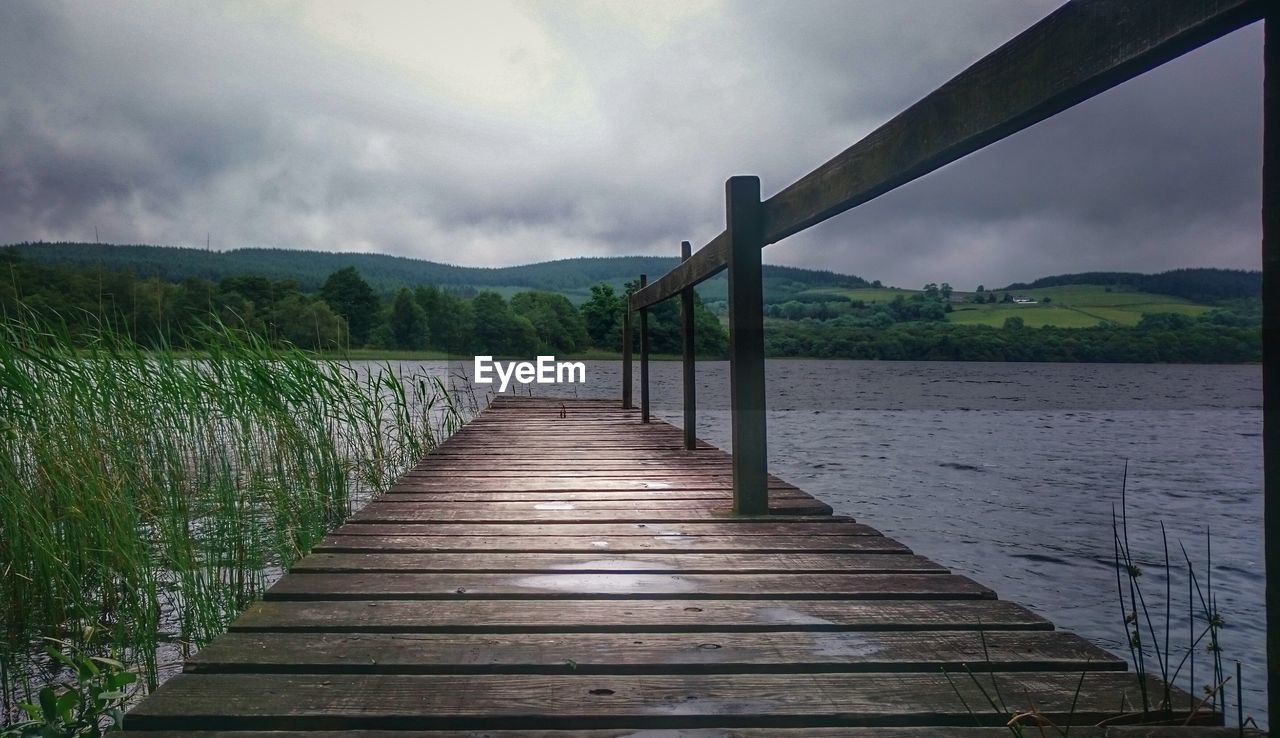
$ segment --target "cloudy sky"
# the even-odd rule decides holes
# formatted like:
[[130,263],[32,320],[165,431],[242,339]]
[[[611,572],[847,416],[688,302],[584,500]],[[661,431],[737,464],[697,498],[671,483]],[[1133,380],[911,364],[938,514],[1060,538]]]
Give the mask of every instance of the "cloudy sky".
[[[153,3],[39,0],[0,2],[0,243],[28,240],[92,240],[96,225],[104,242],[202,245],[209,231],[217,249],[259,245],[388,253],[470,265],[501,265],[580,255],[675,254],[682,238],[700,245],[723,228],[723,181],[732,174],[759,174],[766,197],[823,162],[1054,8],[1057,0],[782,0],[599,2],[405,2]],[[839,270],[908,287],[943,280],[965,289],[1062,272],[1101,269],[1153,271],[1185,266],[1259,267],[1262,26],[1254,25],[827,223],[765,250],[766,262]]]

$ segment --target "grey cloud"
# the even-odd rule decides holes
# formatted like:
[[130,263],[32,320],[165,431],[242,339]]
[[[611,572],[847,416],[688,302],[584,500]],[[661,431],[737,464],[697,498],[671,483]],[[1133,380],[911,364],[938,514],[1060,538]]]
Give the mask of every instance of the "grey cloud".
[[[290,6],[264,11],[241,5],[43,3],[19,0],[0,6],[0,241],[89,238],[99,225],[106,240],[192,243],[212,229],[219,247],[258,245],[370,250],[469,264],[504,264],[579,254],[674,253],[681,238],[704,242],[723,227],[723,181],[729,174],[759,173],[767,195],[821,163],[1052,9],[1052,2],[732,2],[709,14],[691,16],[653,41],[562,4],[528,5],[566,63],[552,93],[585,89],[589,104],[545,118],[545,111],[495,112],[439,96],[392,69],[309,36]],[[1258,266],[1261,29],[1250,28],[766,251],[770,262],[837,269],[908,286],[933,281],[994,284],[1056,272],[1098,268],[1154,270],[1189,265]]]

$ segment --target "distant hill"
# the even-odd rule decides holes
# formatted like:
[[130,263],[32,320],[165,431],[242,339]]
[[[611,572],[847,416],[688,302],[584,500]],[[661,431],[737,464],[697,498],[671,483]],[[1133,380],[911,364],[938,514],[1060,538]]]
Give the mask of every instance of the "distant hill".
[[[194,277],[215,281],[230,276],[253,274],[280,280],[295,280],[303,291],[316,291],[331,272],[353,265],[376,290],[386,293],[405,285],[429,284],[462,289],[495,289],[501,292],[532,289],[560,292],[573,297],[586,297],[592,284],[604,282],[619,286],[643,273],[655,279],[678,264],[676,257],[636,256],[576,258],[497,268],[455,266],[430,261],[379,254],[309,251],[273,248],[244,248],[220,252],[184,247],[74,243],[20,243],[11,246],[23,259],[127,271],[174,281]],[[824,271],[765,265],[764,272],[768,287],[786,292],[823,287],[863,288],[869,284],[860,277]],[[725,288],[723,275],[699,289],[706,299],[723,299]]]
[[1212,302],[1243,298],[1259,298],[1262,293],[1262,276],[1260,271],[1253,271],[1207,268],[1173,270],[1155,274],[1145,274],[1129,272],[1092,272],[1058,275],[1041,278],[1029,283],[1015,283],[997,291],[1014,291],[1071,285],[1091,285],[1120,286],[1143,292],[1176,296],[1199,302]]

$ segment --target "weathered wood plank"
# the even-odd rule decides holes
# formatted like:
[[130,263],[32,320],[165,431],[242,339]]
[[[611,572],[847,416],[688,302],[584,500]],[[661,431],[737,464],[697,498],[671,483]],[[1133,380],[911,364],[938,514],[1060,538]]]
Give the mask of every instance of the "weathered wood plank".
[[610,573],[494,574],[465,572],[455,573],[306,574],[297,572],[281,579],[264,594],[266,599],[612,599],[818,599],[941,599],[994,598],[994,592],[963,576],[944,574],[821,574],[815,573],[715,575],[706,574]]
[[212,643],[187,662],[187,672],[402,674],[642,674],[936,672],[975,669],[1007,671],[1081,671],[1124,670],[1126,663],[1073,634],[1054,631],[884,633],[813,631],[806,632],[645,634],[624,632],[611,633],[499,634],[441,634],[231,633]]
[[[573,503],[581,502],[629,501],[634,502],[670,502],[679,506],[684,501],[722,501],[732,499],[729,490],[680,490],[658,489],[575,491],[522,491],[516,492],[494,491],[430,491],[408,486],[402,487],[397,486],[389,490],[383,501],[438,503],[484,503],[560,501]],[[811,500],[816,498],[797,490],[776,490],[771,492],[771,499],[792,499]]]
[[[354,731],[125,731],[114,735],[120,738],[347,738],[482,738],[472,731]],[[681,730],[677,733],[652,734],[647,738],[921,738],[920,728],[802,728],[798,729],[704,728]],[[1236,738],[1241,734],[1234,728],[1194,727],[1146,727],[1116,726],[1105,728],[1078,726],[1072,728],[1071,735],[1080,738]],[[644,738],[631,729],[579,730],[536,730],[485,730],[483,738]],[[928,731],[929,738],[1008,738],[1011,734],[1007,727],[931,727]],[[1265,734],[1248,729],[1245,734],[1250,738],[1263,738]]]
[[[423,522],[512,523],[556,523],[695,522],[730,519],[733,515],[732,509],[720,501],[672,503],[668,506],[650,502],[534,502],[461,505],[439,505],[382,498],[369,504],[350,518],[350,522],[405,523]],[[824,503],[799,498],[784,498],[769,500],[769,514],[776,516],[815,516],[830,513],[832,509]]]
[[[660,460],[608,460],[593,458],[588,462],[585,458],[572,460],[590,464],[588,470],[592,472],[609,471],[676,473],[676,474],[718,472],[722,474],[731,472],[731,465],[725,459],[707,459],[676,461]],[[435,471],[486,471],[491,469],[494,462],[492,458],[473,458],[465,460],[454,458],[441,458],[432,463],[418,465],[412,471],[416,473]],[[503,470],[535,470],[558,471],[563,470],[566,459],[513,459],[505,456],[501,463]]]
[[[930,725],[971,719],[949,684],[943,693],[938,671],[989,659],[1008,689],[1050,706],[1088,670],[1092,701],[1113,712],[1120,703],[1116,684],[1092,685],[1124,664],[966,578],[954,575],[866,525],[838,516],[783,480],[770,479],[772,502],[779,507],[821,513],[801,516],[716,517],[729,498],[723,455],[709,462],[669,457],[642,464],[626,460],[670,451],[618,449],[657,430],[605,424],[583,434],[570,422],[521,423],[522,401],[501,404],[504,422],[468,427],[471,441],[453,447],[454,458],[431,461],[330,536],[190,664],[190,673],[168,684],[130,716],[130,728],[458,729],[472,736],[511,727],[570,730],[565,736],[672,729],[678,735],[752,735],[714,726],[751,725],[771,736],[822,736],[821,725]],[[549,464],[528,457],[503,465],[499,452],[530,451],[528,430],[562,435],[563,447]],[[608,679],[584,699],[570,680]],[[592,460],[601,448],[620,457],[609,464]],[[463,455],[490,454],[475,463]],[[575,436],[593,438],[584,449]]]
[[298,562],[292,571],[315,573],[362,572],[485,572],[489,573],[518,572],[638,573],[642,572],[703,573],[727,574],[784,572],[947,573],[945,568],[920,556],[883,554],[816,554],[798,551],[784,554],[716,553],[621,554],[610,552],[596,552],[584,554],[558,553],[314,553]]
[[[649,480],[676,484],[690,482],[710,482],[733,478],[720,469],[674,469],[639,471],[617,471],[607,470],[595,471],[585,464],[580,468],[538,471],[540,477],[548,479],[600,480],[615,479],[633,479],[640,477]],[[467,473],[468,477],[485,480],[506,479],[518,479],[528,476],[529,471],[517,469],[491,469],[478,469]],[[411,481],[421,479],[445,479],[458,476],[457,472],[452,470],[436,471],[415,471],[407,472],[405,479]],[[775,483],[783,480],[772,479]]]
[[[723,491],[732,489],[730,481],[715,479],[707,480],[701,479],[662,481],[651,480],[640,477],[626,479],[618,478],[582,480],[532,477],[522,479],[482,479],[466,477],[456,477],[452,479],[404,479],[395,486],[399,489],[439,489],[458,492],[491,490],[496,491],[588,492],[614,490],[660,490],[679,491],[710,490]],[[795,486],[782,482],[773,482],[769,485],[772,493],[795,490]]]
[[[125,726],[131,729],[168,729],[189,727],[194,719],[205,729],[486,729],[519,725],[530,728],[708,728],[727,722],[765,727],[795,727],[959,724],[969,722],[1002,725],[1009,717],[988,706],[979,687],[967,679],[950,679],[940,674],[880,674],[751,674],[662,676],[425,675],[181,674],[131,712]],[[1079,674],[1030,672],[1000,675],[1001,690],[1013,704],[1025,709],[1033,706],[1058,724],[1094,724],[1115,714],[1118,695],[1127,695],[1129,704],[1139,703],[1136,678],[1129,673],[1096,672],[1080,683]]]
[[837,517],[811,518],[795,518],[795,523],[774,517],[763,519],[735,519],[731,521],[705,522],[579,523],[568,521],[560,523],[453,523],[413,522],[384,524],[365,522],[344,524],[334,531],[341,535],[422,535],[455,536],[586,536],[597,538],[632,536],[700,537],[705,536],[881,536],[880,532],[868,526]]
[[[383,496],[367,507],[381,511],[396,509],[418,509],[430,512],[457,510],[467,510],[486,515],[518,515],[522,517],[544,512],[606,512],[631,513],[713,511],[724,510],[725,497],[683,499],[672,496],[665,499],[658,493],[640,500],[606,500],[574,499],[494,500],[490,499],[468,500],[465,505],[449,504],[450,500],[439,500],[429,494],[417,495],[407,498],[403,495]],[[770,506],[777,509],[795,509],[830,510],[829,506],[810,497],[771,495]],[[825,513],[814,512],[802,514],[820,515]]]
[[[847,536],[698,536],[676,535],[638,536],[548,536],[386,535],[352,535],[334,534],[312,550],[319,552],[375,553],[384,552],[491,552],[533,554],[545,553],[606,555],[680,551],[684,552],[744,554],[794,552],[813,554],[827,552],[853,552],[871,554],[890,554],[911,553],[907,546],[893,539],[877,535]],[[372,528],[394,528],[399,531],[411,526],[366,526]]]
[[535,632],[616,632],[623,625],[632,633],[827,631],[1048,630],[1053,626],[1021,605],[998,600],[921,601],[917,600],[791,600],[784,602],[738,599],[706,600],[673,599],[633,601],[589,600],[526,600],[515,605],[499,600],[264,601],[252,604],[230,628],[245,631],[424,632],[530,633]]

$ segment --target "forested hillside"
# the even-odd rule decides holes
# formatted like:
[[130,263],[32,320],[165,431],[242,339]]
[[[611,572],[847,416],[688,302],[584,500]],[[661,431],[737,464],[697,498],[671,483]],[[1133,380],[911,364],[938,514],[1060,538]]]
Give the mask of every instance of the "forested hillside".
[[[23,243],[10,246],[24,261],[129,271],[143,277],[155,276],[171,282],[191,277],[212,281],[250,274],[278,281],[294,281],[302,291],[317,291],[332,272],[353,266],[376,291],[386,294],[403,286],[431,285],[474,290],[493,289],[505,294],[530,289],[559,292],[578,302],[588,297],[592,285],[604,282],[618,289],[643,273],[655,278],[672,269],[680,260],[675,257],[632,256],[576,258],[499,268],[465,267],[381,254],[342,253],[270,248],[247,248],[224,251],[145,245],[116,245],[81,243]],[[784,285],[794,283],[798,288],[867,286],[867,282],[858,277],[830,272],[769,265],[765,267],[765,279]],[[705,295],[724,295],[723,276],[705,286]]]
[[[433,285],[401,285],[389,293],[379,293],[351,266],[329,273],[317,290],[305,290],[294,280],[277,280],[255,274],[230,276],[215,281],[194,277],[173,281],[129,271],[30,261],[13,249],[0,249],[0,318],[23,320],[31,317],[66,330],[74,340],[95,335],[103,325],[145,347],[201,348],[206,327],[215,322],[278,343],[319,350],[361,349],[438,352],[462,356],[481,354],[530,357],[537,354],[572,354],[620,350],[624,294],[603,282],[589,289],[591,296],[578,307],[558,292],[527,289],[508,298],[489,290],[458,291]],[[679,309],[673,300],[651,311],[652,346],[656,352],[679,353]],[[699,354],[718,358],[725,352],[728,337],[718,319],[695,298]]]
[[1200,302],[1209,302],[1241,298],[1259,298],[1262,293],[1261,271],[1198,268],[1173,270],[1155,274],[1146,274],[1127,272],[1089,272],[1051,276],[1038,279],[1030,283],[1014,283],[1003,289],[1009,291],[1072,285],[1100,285],[1124,287],[1143,292],[1170,295]]
[[[626,292],[636,285],[624,272],[641,268],[660,275],[664,260],[647,257],[569,260],[495,270],[464,268],[386,257],[367,257],[380,264],[406,264],[406,273],[385,272],[387,282],[375,283],[353,265],[338,266],[314,283],[250,272],[217,277],[163,276],[147,269],[178,268],[175,261],[146,261],[162,251],[214,260],[241,256],[149,247],[108,247],[126,263],[131,253],[152,266],[131,268],[52,259],[55,253],[102,254],[107,247],[0,247],[0,317],[36,317],[66,327],[73,337],[93,335],[93,326],[107,324],[143,345],[201,349],[203,327],[216,322],[283,344],[318,350],[431,351],[463,356],[479,353],[509,356],[615,354],[622,348],[621,325]],[[1260,302],[1252,291],[1257,274],[1224,270],[1180,270],[1159,275],[1115,273],[1059,276],[1001,290],[956,291],[947,282],[909,291],[827,272],[774,268],[765,277],[766,351],[774,357],[1020,361],[1241,362],[1260,360]],[[701,284],[694,307],[699,354],[706,357],[723,357],[728,342],[723,284]],[[649,310],[654,352],[680,353],[678,301],[669,300]],[[352,256],[303,254],[313,262],[340,263]],[[1139,285],[1204,296],[1198,299],[1137,289]],[[433,272],[445,275],[439,282],[414,281]],[[252,250],[250,260],[286,252]],[[295,251],[278,266],[296,266]],[[499,283],[491,288],[474,282],[488,279]]]

